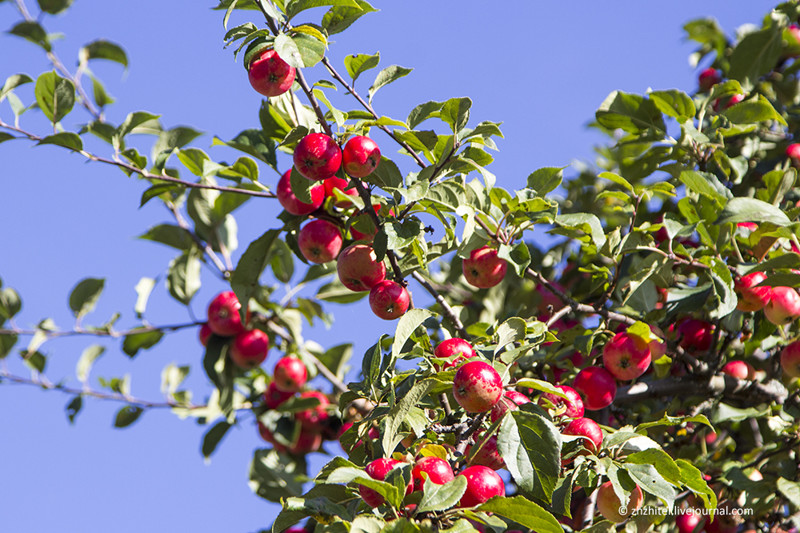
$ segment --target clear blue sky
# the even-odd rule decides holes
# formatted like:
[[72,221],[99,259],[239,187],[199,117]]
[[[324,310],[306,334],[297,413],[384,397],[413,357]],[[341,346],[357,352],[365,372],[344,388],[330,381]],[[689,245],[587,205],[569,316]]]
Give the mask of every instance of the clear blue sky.
[[[592,160],[592,146],[599,139],[584,127],[609,92],[696,87],[696,73],[686,60],[694,46],[684,41],[681,25],[694,17],[714,15],[729,33],[743,23],[759,21],[773,4],[767,1],[574,2],[376,1],[379,12],[366,17],[335,39],[328,55],[337,66],[346,54],[381,52],[382,65],[398,64],[416,69],[408,77],[380,90],[374,102],[380,114],[403,117],[418,103],[463,95],[473,98],[472,119],[503,122],[504,137],[491,169],[504,187],[519,188],[533,169]],[[165,412],[149,411],[127,431],[110,428],[118,404],[88,400],[74,427],[69,425],[63,410],[69,396],[6,383],[0,386],[0,509],[3,532],[130,533],[173,531],[249,533],[268,527],[279,508],[251,494],[246,475],[253,450],[263,444],[249,422],[231,431],[208,466],[198,451],[204,429]],[[56,148],[16,141],[1,144],[0,272],[4,285],[17,288],[25,305],[16,322],[26,328],[49,316],[63,329],[72,327],[66,296],[76,282],[85,277],[106,277],[106,290],[87,324],[102,324],[115,310],[123,313],[119,326],[134,326],[135,285],[141,276],[160,277],[147,314],[154,325],[187,321],[186,309],[171,300],[162,284],[171,249],[136,239],[147,227],[172,220],[155,202],[138,209],[144,183]],[[119,124],[129,111],[146,110],[161,115],[164,126],[190,125],[208,133],[194,143],[220,158],[230,156],[210,148],[212,134],[226,139],[256,124],[260,97],[250,88],[243,69],[222,46],[222,13],[211,9],[211,0],[141,0],[134,2],[77,0],[65,16],[45,17],[47,31],[64,33],[55,50],[71,68],[82,45],[101,36],[122,44],[128,52],[130,70],[109,62],[93,68],[117,102],[108,109],[108,120]],[[209,390],[200,365],[202,351],[193,330],[174,335],[130,362],[116,342],[100,341],[108,350],[93,370],[93,379],[131,374],[133,395],[158,400],[161,368],[171,362],[194,366],[188,383],[200,397]],[[357,355],[395,327],[367,313],[343,313],[331,330],[312,335],[323,347],[353,341]],[[4,33],[0,37],[0,79],[22,71],[34,76],[50,68],[44,55],[31,44]],[[253,199],[238,214],[241,247],[275,224],[277,202]],[[82,348],[95,341],[69,339],[46,344],[49,379],[74,378],[74,368]],[[204,270],[203,286],[190,307],[202,318],[208,301],[224,286]],[[0,30],[8,30],[19,18],[11,2],[0,3]],[[23,117],[23,125],[45,134],[46,125],[32,112]],[[9,367],[19,375],[27,372],[16,353],[9,357]],[[390,155],[395,150],[378,131],[373,136]],[[278,177],[264,166],[261,181],[274,184]],[[64,121],[70,127],[87,119],[75,112]],[[358,86],[365,92],[372,78],[367,73]],[[1,104],[0,117],[11,118],[6,102]],[[266,364],[270,369],[279,356],[273,350]],[[307,76],[315,80],[321,72],[314,68]],[[328,310],[338,314],[343,308],[331,305]],[[29,88],[20,92],[30,102]]]

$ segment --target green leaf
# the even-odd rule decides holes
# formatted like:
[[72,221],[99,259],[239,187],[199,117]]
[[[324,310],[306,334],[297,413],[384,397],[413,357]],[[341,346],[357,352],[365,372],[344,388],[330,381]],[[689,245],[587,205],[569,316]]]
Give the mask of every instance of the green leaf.
[[398,358],[401,354],[404,346],[406,342],[414,332],[423,322],[432,317],[439,316],[435,313],[423,308],[416,308],[410,310],[399,319],[396,329],[394,341],[392,347],[392,358]]
[[624,463],[622,466],[639,486],[642,490],[651,494],[659,498],[669,507],[671,507],[676,497],[676,492],[672,485],[659,473],[653,465],[649,464],[638,464]]
[[570,213],[556,216],[554,221],[556,225],[563,228],[576,229],[590,236],[594,244],[599,248],[605,244],[606,240],[605,234],[600,221],[596,215],[589,213]]
[[376,491],[385,498],[388,503],[396,507],[401,503],[402,497],[399,490],[395,486],[390,483],[373,479],[363,470],[359,468],[349,467],[340,467],[331,472],[327,479],[327,483],[333,484],[336,483],[357,483]]
[[518,523],[524,527],[534,529],[539,533],[562,533],[563,529],[555,517],[542,507],[522,496],[514,496],[512,497],[495,497],[477,507],[479,511],[494,513],[507,519]]
[[2,143],[9,140],[16,139],[17,137],[5,132],[0,132],[0,143]]
[[60,122],[71,110],[75,102],[75,88],[72,82],[59,76],[54,71],[41,74],[37,79],[35,89],[35,94],[38,105],[48,119],[54,123]]
[[355,0],[359,7],[357,8],[353,7],[341,6],[332,7],[323,17],[322,22],[322,26],[327,32],[329,36],[343,31],[355,22],[360,17],[368,13],[377,11],[374,7],[364,0]]
[[422,499],[417,507],[417,512],[422,512],[443,511],[455,506],[460,500],[466,490],[467,484],[467,479],[463,476],[457,476],[452,480],[444,484],[437,484],[428,479],[424,483]]
[[69,306],[75,316],[80,317],[85,315],[93,310],[104,288],[105,279],[87,278],[78,283],[73,289],[69,297]]
[[225,436],[232,425],[226,421],[221,421],[216,424],[206,432],[203,438],[201,449],[203,456],[207,459],[213,454],[221,440]]
[[730,68],[728,74],[730,78],[746,82],[752,88],[760,76],[774,69],[780,56],[782,47],[781,32],[777,25],[772,25],[764,29],[747,34],[737,44],[730,56]]
[[77,416],[81,410],[83,405],[82,395],[75,395],[72,399],[65,407],[65,411],[70,423],[73,424]]
[[182,254],[170,262],[166,282],[169,293],[177,300],[187,306],[201,285],[200,276],[201,263],[196,253],[191,250]]
[[675,118],[681,123],[694,117],[696,113],[696,109],[693,101],[686,93],[673,89],[664,91],[655,91],[649,94],[649,98],[662,113]]
[[527,186],[534,190],[538,195],[543,196],[554,190],[561,184],[563,177],[563,169],[567,167],[545,167],[537,170],[528,176],[527,181]]
[[680,475],[681,483],[703,499],[706,509],[714,509],[717,505],[717,499],[716,494],[708,485],[703,476],[703,473],[689,461],[682,459],[677,459],[675,462],[680,470]]
[[242,305],[240,312],[243,316],[246,311],[247,304],[259,286],[259,279],[269,260],[269,250],[280,234],[280,230],[268,230],[257,239],[251,243],[240,259],[231,277],[231,286]]
[[14,35],[21,37],[39,46],[49,53],[52,49],[52,47],[47,34],[40,24],[34,21],[23,21],[15,25],[8,33]]
[[344,60],[345,67],[353,82],[364,72],[378,66],[380,59],[380,51],[373,55],[363,54],[356,54],[348,55]]
[[386,416],[386,428],[383,434],[383,439],[382,443],[385,453],[392,453],[397,444],[402,440],[402,436],[397,434],[402,424],[408,416],[410,411],[428,394],[437,381],[431,379],[426,379],[415,384],[389,412]]
[[599,178],[606,179],[622,187],[631,193],[635,193],[633,186],[624,178],[614,173],[610,172],[603,172],[597,175]]
[[292,37],[286,34],[282,33],[276,36],[274,43],[274,49],[283,60],[290,65],[296,68],[300,68],[304,67],[303,59],[301,55],[297,44]]
[[[321,61],[325,55],[326,47],[327,42],[321,34],[318,35],[324,39],[320,40],[315,34],[305,33],[300,33],[294,34],[293,39],[304,67],[312,67]],[[320,33],[316,29],[309,26],[302,26],[294,29],[296,32],[300,28],[309,28]]]
[[278,502],[283,498],[302,495],[304,471],[300,464],[287,455],[279,454],[274,449],[260,449],[255,452],[251,463],[249,476],[251,489],[259,496],[273,502]]
[[2,101],[8,93],[17,87],[25,84],[33,82],[32,78],[25,74],[16,74],[8,77],[5,82],[3,86],[0,90],[0,101]]
[[720,182],[717,177],[710,173],[690,170],[685,170],[680,173],[679,180],[686,185],[688,189],[695,193],[706,197],[714,201],[720,206],[724,205],[733,196],[729,189]]
[[284,10],[287,16],[287,20],[291,19],[296,15],[302,11],[316,7],[327,6],[358,8],[361,6],[354,0],[288,0],[285,5],[285,9]]
[[380,71],[372,85],[369,89],[368,92],[369,103],[371,104],[375,93],[381,88],[409,74],[414,69],[411,69],[396,65],[392,65]]
[[72,4],[73,0],[36,0],[41,10],[49,14],[57,14],[65,10]]
[[120,139],[124,138],[128,134],[135,130],[138,127],[152,121],[155,122],[159,117],[159,115],[155,115],[148,112],[140,111],[128,113],[126,118],[123,122],[117,129],[115,136]]
[[498,449],[515,481],[524,492],[529,493],[546,502],[550,502],[558,480],[561,463],[561,435],[552,423],[540,415],[519,410],[503,418],[498,437]]
[[119,63],[127,68],[128,66],[128,58],[123,48],[115,43],[105,40],[95,40],[79,50],[79,57],[82,64],[92,59],[103,59]]
[[138,237],[138,238],[163,244],[182,251],[188,250],[194,246],[194,242],[189,231],[176,225],[168,224],[160,224],[150,228],[143,234]]
[[661,113],[656,106],[653,101],[646,99],[639,95],[630,94],[619,91],[613,91],[601,105],[596,114],[597,121],[603,126],[610,129],[620,129],[632,133],[642,133],[652,129],[659,134],[665,133],[666,127]]
[[402,186],[403,182],[403,177],[399,169],[395,163],[386,157],[382,157],[380,162],[376,168],[365,180],[384,189],[391,188],[396,188]]
[[625,459],[627,463],[642,464],[648,464],[653,465],[660,475],[669,482],[679,486],[680,484],[681,472],[679,467],[672,458],[664,450],[656,448],[652,448],[642,451],[633,453],[629,455]]
[[531,262],[531,258],[530,251],[527,245],[524,241],[519,241],[513,248],[502,244],[498,250],[498,256],[509,262],[514,269],[518,276],[523,277],[526,270]]
[[756,98],[750,98],[742,102],[736,104],[722,111],[722,114],[735,124],[751,124],[775,120],[784,125],[788,124],[783,117],[764,96],[759,94]]
[[160,341],[164,334],[162,331],[157,330],[137,332],[134,329],[134,332],[126,335],[123,341],[122,349],[125,354],[132,358],[137,354],[139,350],[145,349],[149,349]]
[[105,352],[105,347],[98,345],[92,345],[83,350],[76,367],[76,375],[79,381],[86,383],[88,379],[91,368],[96,360]]
[[790,481],[782,477],[777,479],[776,485],[778,490],[794,507],[796,509],[800,508],[800,483]]
[[117,413],[114,422],[114,428],[125,428],[137,421],[143,412],[142,408],[137,406],[129,405],[121,408]]
[[107,105],[114,103],[115,100],[107,93],[103,85],[97,78],[91,77],[94,97],[95,102],[101,109]]
[[452,98],[444,103],[440,111],[440,118],[449,125],[454,133],[457,133],[466,127],[469,119],[472,102],[469,98],[464,97],[460,98]]
[[79,151],[83,150],[83,144],[81,139],[77,134],[70,132],[61,132],[56,134],[45,137],[38,142],[37,145],[51,144],[67,148],[74,151]]
[[10,319],[20,311],[22,305],[21,300],[17,292],[13,288],[7,287],[0,291],[0,317],[6,319]]
[[442,102],[431,101],[424,103],[417,106],[410,112],[407,121],[408,127],[413,130],[422,122],[428,118],[439,112],[443,105]]
[[736,197],[729,200],[720,214],[719,218],[713,223],[717,225],[727,223],[750,222],[770,222],[782,227],[790,225],[791,221],[781,209],[769,203],[753,198]]

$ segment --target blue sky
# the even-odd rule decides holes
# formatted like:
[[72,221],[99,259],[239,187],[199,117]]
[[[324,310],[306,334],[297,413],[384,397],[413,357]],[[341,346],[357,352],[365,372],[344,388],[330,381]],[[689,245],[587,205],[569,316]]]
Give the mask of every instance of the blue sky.
[[[713,15],[730,34],[742,23],[759,21],[773,4],[762,0],[743,2],[697,1],[645,2],[629,0],[610,3],[510,1],[499,3],[376,0],[380,12],[367,16],[334,40],[328,55],[336,66],[346,54],[381,52],[383,66],[394,64],[415,68],[409,76],[380,90],[374,101],[380,114],[404,118],[417,103],[460,96],[473,98],[472,121],[504,122],[495,163],[490,168],[504,187],[519,188],[535,168],[593,161],[592,146],[600,139],[584,127],[609,92],[675,88],[693,91],[697,76],[686,60],[694,46],[684,40],[681,25],[692,18]],[[0,456],[3,464],[0,497],[5,532],[138,533],[143,531],[252,532],[268,526],[278,509],[253,495],[247,485],[247,469],[253,450],[262,444],[249,421],[230,432],[208,465],[198,452],[204,428],[165,412],[149,411],[127,431],[110,428],[118,404],[88,400],[74,427],[69,425],[63,410],[69,396],[5,383],[0,386]],[[138,209],[144,183],[60,149],[17,141],[0,144],[0,178],[3,188],[0,216],[0,278],[21,293],[24,307],[16,322],[26,328],[49,316],[67,330],[73,325],[66,298],[76,282],[85,277],[106,277],[106,290],[87,324],[102,324],[114,311],[121,311],[120,327],[134,325],[135,286],[141,276],[160,277],[147,314],[154,325],[189,321],[185,308],[171,300],[162,283],[172,250],[134,238],[152,225],[171,221],[168,212],[154,202]],[[130,69],[109,62],[92,67],[117,102],[108,109],[108,120],[119,124],[130,111],[144,110],[161,115],[164,126],[190,125],[207,133],[194,143],[220,159],[231,155],[210,148],[212,134],[226,139],[258,123],[260,96],[250,89],[244,70],[222,46],[222,13],[197,0],[143,0],[127,3],[77,0],[66,14],[42,20],[49,33],[64,33],[55,50],[71,68],[82,45],[99,37],[116,41],[127,50]],[[108,350],[93,370],[92,379],[131,374],[133,395],[158,400],[161,368],[171,362],[194,365],[188,383],[200,397],[209,389],[199,363],[202,353],[194,329],[173,335],[131,362],[120,350],[118,342],[100,341]],[[329,311],[339,315],[332,329],[307,334],[326,347],[353,341],[357,355],[394,327],[368,313],[341,313],[347,308],[331,305]],[[4,33],[0,37],[0,79],[21,71],[33,76],[51,68],[37,47]],[[276,223],[277,201],[251,199],[238,216],[241,248]],[[80,351],[94,340],[67,339],[45,344],[43,351],[51,355],[46,375],[52,380],[71,379]],[[204,316],[206,303],[224,286],[205,269],[202,288],[190,306],[196,316]],[[0,30],[9,29],[19,18],[11,2],[0,3]],[[48,131],[40,112],[23,115],[23,126],[39,133]],[[15,353],[9,357],[9,369],[23,376],[26,372]],[[387,155],[395,152],[385,136],[373,135]],[[87,120],[75,111],[64,122],[70,128]],[[273,185],[279,176],[263,166],[262,181]],[[365,93],[373,77],[366,73],[357,87]],[[280,355],[273,349],[266,364],[270,369]],[[11,119],[7,104],[1,103],[0,118]],[[322,71],[311,68],[306,77],[317,80]],[[31,89],[19,91],[30,103]],[[333,454],[340,450],[332,442],[326,445]],[[237,13],[232,23],[247,20]]]

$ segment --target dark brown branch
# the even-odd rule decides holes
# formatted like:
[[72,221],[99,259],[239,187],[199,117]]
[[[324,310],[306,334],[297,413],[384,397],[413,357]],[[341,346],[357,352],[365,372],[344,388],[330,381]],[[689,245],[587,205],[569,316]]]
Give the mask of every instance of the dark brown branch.
[[789,395],[787,390],[778,380],[772,380],[766,383],[760,383],[755,381],[741,380],[725,375],[714,375],[709,377],[693,376],[666,379],[653,382],[644,381],[619,388],[613,404],[630,403],[652,398],[681,396],[685,397],[701,395],[746,400],[751,403],[756,402],[768,402],[782,404],[786,401]]

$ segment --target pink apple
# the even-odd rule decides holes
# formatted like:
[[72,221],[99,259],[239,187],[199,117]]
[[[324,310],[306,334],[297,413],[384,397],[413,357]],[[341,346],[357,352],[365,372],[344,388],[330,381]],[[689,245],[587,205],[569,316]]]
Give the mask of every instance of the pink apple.
[[694,533],[694,532],[701,520],[701,515],[692,509],[681,509],[675,520],[675,523],[678,529],[678,533]]
[[602,448],[603,436],[602,430],[598,424],[589,418],[576,418],[567,425],[562,432],[565,435],[585,437],[581,440],[583,444],[591,453],[595,454]]
[[309,214],[317,210],[323,204],[325,197],[325,190],[324,185],[318,184],[313,185],[310,189],[312,203],[305,203],[300,201],[293,192],[290,179],[291,173],[291,169],[282,175],[277,184],[276,191],[276,195],[279,202],[284,209],[291,214],[300,216]]
[[311,133],[302,138],[294,150],[293,159],[294,165],[298,172],[306,178],[319,181],[329,178],[335,174],[341,166],[342,154],[338,144],[330,137],[322,133]]
[[437,345],[434,351],[434,355],[440,362],[434,361],[434,365],[447,369],[456,366],[461,362],[477,357],[477,354],[472,345],[467,341],[457,337],[446,340]]
[[353,244],[344,249],[339,255],[337,262],[337,270],[338,276],[343,285],[349,289],[357,292],[369,290],[379,282],[385,279],[386,269],[382,261],[378,261],[375,253],[372,247],[364,244]]
[[279,389],[274,381],[268,385],[266,390],[263,395],[264,405],[267,409],[274,409],[295,395],[293,392],[286,392]]
[[699,84],[699,88],[701,92],[706,92],[710,90],[713,86],[721,82],[721,76],[718,70],[711,68],[707,68],[701,72],[698,78]]
[[498,448],[498,444],[497,437],[493,435],[488,438],[482,445],[478,451],[472,454],[472,448],[476,447],[483,439],[483,431],[478,431],[473,437],[476,444],[468,446],[467,450],[467,454],[472,456],[469,460],[469,465],[480,465],[485,466],[494,470],[498,470],[505,467],[504,461],[500,455]]
[[506,390],[503,394],[500,400],[492,408],[490,414],[490,418],[493,423],[504,416],[506,412],[517,410],[519,406],[530,403],[530,399],[524,394],[520,392],[512,390]]
[[617,388],[615,378],[603,367],[590,366],[583,369],[576,375],[573,385],[576,390],[582,395],[585,409],[592,410],[597,410],[605,408],[612,403],[616,395]]
[[305,224],[300,230],[297,237],[297,242],[303,256],[310,262],[318,264],[329,262],[337,257],[343,244],[343,239],[339,227],[331,222],[321,219],[315,219]]
[[468,413],[477,413],[489,411],[501,398],[503,391],[502,379],[496,370],[488,362],[479,361],[470,361],[461,366],[456,372],[452,388],[455,399]]
[[603,347],[603,365],[617,379],[621,381],[629,381],[639,377],[649,368],[651,361],[651,355],[648,343],[640,337],[624,332],[619,332]]
[[381,153],[377,143],[368,137],[364,136],[355,136],[348,141],[344,147],[342,157],[343,167],[346,173],[352,177],[357,178],[364,178],[373,172],[377,167],[381,160]]
[[579,418],[584,416],[584,405],[579,393],[573,388],[565,385],[556,386],[568,397],[566,399],[554,394],[546,393],[541,396],[546,399],[554,405],[558,409],[564,408],[563,416],[570,418]]
[[721,370],[725,374],[738,379],[745,380],[751,380],[755,378],[755,370],[752,365],[744,361],[738,360],[732,360],[725,364]]
[[451,466],[447,461],[438,457],[428,456],[417,460],[412,470],[413,491],[422,491],[426,479],[435,484],[442,485],[454,479],[454,474]]
[[233,291],[226,291],[217,295],[211,302],[207,310],[208,325],[212,332],[218,335],[230,337],[235,335],[245,330],[240,318],[239,311],[241,305]]
[[502,281],[507,271],[507,262],[498,256],[497,250],[484,246],[484,247],[472,250],[469,258],[463,260],[462,267],[464,276],[469,284],[479,288],[489,288],[493,287]]
[[387,320],[393,320],[405,314],[409,307],[410,303],[410,295],[406,288],[394,281],[388,280],[383,280],[374,285],[370,290],[369,299],[370,306],[377,317]]
[[791,159],[793,164],[797,164],[800,163],[800,143],[793,143],[788,145],[785,152],[787,157]]
[[767,319],[774,324],[779,325],[785,325],[793,321],[800,316],[800,294],[792,287],[777,286],[771,288],[769,301],[764,308],[764,313]]
[[[611,481],[607,481],[600,486],[598,490],[596,505],[598,510],[603,517],[612,522],[619,523],[624,521],[640,508],[643,502],[643,494],[641,489],[637,484],[630,494],[628,502],[623,506],[620,500],[614,491]],[[624,513],[619,512],[621,509],[625,509]]]
[[241,368],[246,369],[251,369],[256,367],[263,363],[267,356],[269,345],[269,339],[266,333],[257,329],[251,329],[238,334],[234,339],[230,349],[230,356],[234,363]]
[[783,370],[789,377],[794,378],[800,377],[800,341],[794,341],[782,349],[780,356],[780,363]]
[[744,276],[740,279],[735,281],[734,285],[739,298],[737,305],[737,309],[744,312],[752,312],[761,310],[768,303],[771,291],[769,286],[757,286],[768,277],[762,272],[754,272]]
[[685,350],[692,353],[699,353],[708,351],[712,345],[714,334],[714,325],[705,321],[692,318],[688,318],[683,320],[678,324],[677,331],[680,346]]
[[[384,481],[391,470],[402,462],[391,458],[379,458],[369,463],[366,467],[366,472],[372,479]],[[385,501],[383,496],[374,490],[362,485],[359,488],[359,493],[362,499],[371,507],[378,507]]]
[[318,427],[327,422],[329,416],[327,407],[330,403],[326,395],[317,391],[308,391],[300,394],[300,398],[314,398],[318,400],[319,405],[296,413],[295,418],[303,427],[310,428]]
[[307,381],[308,374],[306,366],[300,359],[290,356],[285,356],[276,363],[273,373],[273,382],[278,390],[288,393],[294,393],[299,391]]
[[484,503],[493,497],[505,495],[505,487],[501,477],[492,469],[481,465],[474,465],[466,468],[457,475],[464,476],[467,480],[467,488],[459,503],[459,507],[472,507]]
[[270,97],[281,95],[290,89],[294,81],[296,72],[295,68],[283,61],[274,49],[267,49],[256,56],[250,63],[248,67],[248,76],[250,84],[256,91],[265,96]]

